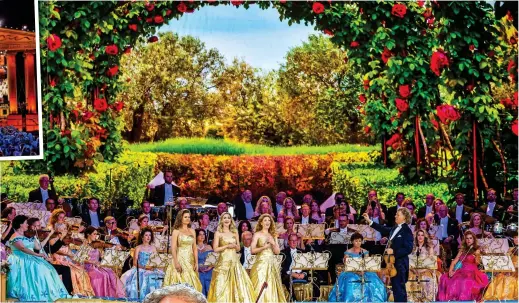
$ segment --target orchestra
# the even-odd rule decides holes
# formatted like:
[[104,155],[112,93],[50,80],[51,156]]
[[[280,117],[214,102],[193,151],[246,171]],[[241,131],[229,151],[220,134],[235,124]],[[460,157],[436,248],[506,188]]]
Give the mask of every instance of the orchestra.
[[[280,302],[302,300],[300,284],[312,284],[309,299],[341,302],[366,301],[424,302],[456,300],[517,300],[517,189],[512,191],[514,198],[501,206],[495,190],[490,189],[485,204],[480,207],[468,206],[463,194],[459,193],[447,204],[430,193],[424,197],[424,203],[413,202],[402,193],[396,194],[396,205],[388,208],[379,201],[375,190],[370,190],[358,214],[341,192],[335,195],[335,204],[325,209],[309,194],[303,202],[282,191],[272,198],[264,194],[254,202],[253,193],[246,189],[231,203],[220,202],[216,207],[193,202],[193,198],[180,196],[168,171],[168,184],[159,188],[162,192],[152,194],[152,201],[160,201],[158,207],[150,201],[143,201],[136,211],[130,211],[122,218],[106,212],[100,200],[91,197],[80,207],[71,204],[67,211],[63,206],[63,200],[47,187],[48,175],[40,177],[40,188],[31,193],[31,197],[47,196],[45,211],[37,207],[34,213],[43,214],[41,218],[25,216],[24,203],[11,203],[2,210],[2,243],[0,247],[0,259],[9,261],[8,296],[22,300],[50,301],[74,296],[85,298],[99,297],[141,299],[156,289],[177,283],[186,283],[203,293],[210,302]],[[298,254],[330,253],[326,262],[327,270],[317,269],[311,278],[308,270],[293,269]],[[345,270],[345,265],[365,258],[379,260],[379,269],[363,272]],[[490,272],[485,258],[510,257],[511,270]],[[309,230],[317,230],[317,236],[308,236]],[[118,227],[118,222],[126,222],[126,226]],[[29,282],[24,275],[33,277]],[[118,261],[112,256],[121,256]]]

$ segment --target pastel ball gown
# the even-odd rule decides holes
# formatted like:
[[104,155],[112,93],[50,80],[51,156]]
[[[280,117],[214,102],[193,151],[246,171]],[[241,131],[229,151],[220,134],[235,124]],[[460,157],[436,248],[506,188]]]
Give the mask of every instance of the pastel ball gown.
[[192,248],[193,244],[195,240],[193,236],[179,234],[178,238],[177,255],[178,262],[179,262],[182,269],[181,273],[178,272],[175,267],[173,261],[169,265],[166,271],[163,285],[168,286],[177,283],[184,283],[188,284],[192,286],[197,290],[201,292],[202,290],[202,286],[197,272],[194,271],[194,265],[197,260],[195,260]]
[[[268,287],[263,292],[260,302],[286,302],[286,295],[281,280],[280,266],[279,266],[275,255],[271,248],[269,248],[262,251],[256,255],[255,263],[253,265],[250,271],[250,276],[253,287],[255,291],[255,297],[259,296],[260,289],[265,281],[268,283]],[[266,242],[265,237],[260,237],[257,242],[257,247],[259,248],[264,246]]]
[[450,279],[447,272],[443,274],[440,279],[437,301],[480,301],[484,289],[488,283],[488,279],[487,275],[479,270],[476,258],[473,254],[469,254],[462,262],[462,267],[458,270],[455,273]]
[[55,269],[43,258],[25,253],[14,246],[14,242],[21,241],[27,249],[34,250],[34,238],[30,238],[18,236],[8,242],[11,252],[7,260],[10,265],[10,270],[7,276],[7,297],[16,298],[20,301],[29,301],[52,302],[62,298],[70,297],[65,287]]
[[[85,269],[71,261],[69,257],[61,254],[55,253],[53,256],[55,265],[56,264],[67,266],[71,269],[71,276],[73,288],[73,295],[91,296],[95,296],[89,277]],[[70,247],[66,246],[62,246],[58,252],[63,253],[68,253]]]
[[[121,280],[125,287],[126,293],[128,298],[132,299],[136,299],[143,300],[147,294],[157,289],[161,288],[164,275],[162,271],[157,269],[151,270],[147,270],[143,268],[139,268],[138,272],[139,274],[140,296],[138,296],[137,283],[137,268],[133,267],[121,276]],[[150,252],[140,251],[138,256],[139,258],[139,264],[141,267],[145,267],[152,253]]]
[[[360,274],[353,272],[344,272],[339,275],[338,281],[334,286],[329,294],[328,301],[333,302],[387,302],[387,294],[385,285],[377,275],[375,272],[364,272],[364,278],[366,282],[364,285],[364,295],[362,292],[362,285],[355,282],[360,280]],[[363,254],[357,254],[349,252],[344,252],[345,255],[352,258],[361,258]],[[366,251],[365,256],[368,254]],[[338,294],[339,298],[336,298]]]
[[206,297],[208,294],[212,278],[213,269],[203,272],[200,270],[206,268],[204,265],[205,262],[209,253],[214,252],[211,250],[206,250],[208,251],[200,252],[199,250],[198,255],[199,276],[202,286],[202,292]]
[[[98,266],[93,264],[85,264],[85,268],[90,278],[91,284],[94,291],[95,295],[99,297],[122,298],[126,297],[124,286],[119,278],[115,274],[112,269]],[[91,249],[89,252],[89,261],[100,261],[100,253],[98,249]]]
[[[208,302],[255,302],[255,292],[251,281],[240,261],[240,260],[235,250],[230,248],[220,252],[219,257],[214,269],[208,295]],[[236,244],[236,239],[233,237],[226,237],[222,236],[219,240],[220,241],[219,245],[224,246],[230,244]]]

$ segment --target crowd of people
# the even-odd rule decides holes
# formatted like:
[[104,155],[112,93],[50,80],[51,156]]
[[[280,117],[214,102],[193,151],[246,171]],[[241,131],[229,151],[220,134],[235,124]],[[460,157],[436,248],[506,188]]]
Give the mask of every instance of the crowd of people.
[[[251,190],[245,190],[230,203],[218,203],[215,214],[202,211],[190,205],[188,199],[178,198],[179,192],[172,183],[172,173],[165,171],[165,184],[154,189],[153,202],[143,201],[133,226],[128,229],[119,229],[117,219],[100,211],[100,202],[95,198],[88,199],[87,210],[79,214],[50,188],[48,175],[40,176],[40,187],[30,193],[28,201],[43,201],[40,207],[51,213],[48,223],[16,213],[16,205],[2,206],[3,225],[1,251],[1,260],[8,260],[10,269],[7,279],[8,296],[23,301],[51,301],[69,296],[143,299],[148,294],[164,286],[186,283],[205,295],[209,302],[254,302],[259,295],[262,302],[282,302],[295,299],[298,292],[295,284],[312,284],[313,295],[330,301],[407,302],[410,295],[414,301],[518,300],[516,272],[489,276],[482,268],[482,256],[492,253],[480,245],[481,239],[508,238],[510,249],[504,256],[510,256],[517,270],[517,189],[513,190],[511,199],[506,203],[498,203],[497,191],[488,189],[486,203],[478,207],[468,206],[462,193],[456,194],[452,208],[430,194],[424,197],[425,205],[417,209],[414,202],[399,192],[395,198],[396,205],[388,208],[379,201],[376,190],[369,191],[358,212],[342,193],[335,193],[332,207],[326,208],[309,193],[300,202],[283,192],[277,193],[273,201],[266,195],[254,199]],[[330,252],[328,269],[311,272],[316,280],[310,281],[310,271],[293,269],[294,255],[307,252]],[[384,269],[377,272],[344,271],[344,264],[371,256],[391,256],[394,261],[384,259]],[[132,250],[122,268],[112,268],[101,262],[107,250]],[[322,237],[309,239],[298,231],[305,224],[326,224]],[[155,206],[175,200],[175,213],[171,222],[154,211]],[[410,268],[410,256],[435,259],[435,268]],[[149,260],[156,254],[169,254],[169,259],[165,267],[151,266]],[[81,215],[82,226],[71,224],[69,218],[75,215]],[[333,235],[341,235],[348,241],[333,244]],[[206,262],[210,255],[216,256],[216,262]],[[509,226],[502,232],[493,227],[499,226]],[[394,274],[387,270],[393,262]],[[284,255],[280,264],[276,255]],[[159,239],[167,241],[165,248]],[[269,287],[261,289],[265,281]],[[164,221],[159,225],[155,224],[159,219]]]

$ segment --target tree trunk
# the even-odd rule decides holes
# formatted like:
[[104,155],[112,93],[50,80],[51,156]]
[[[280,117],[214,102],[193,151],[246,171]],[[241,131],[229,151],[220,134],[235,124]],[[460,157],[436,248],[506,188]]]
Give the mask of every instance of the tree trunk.
[[132,142],[139,142],[141,138],[143,130],[142,124],[143,126],[144,110],[144,105],[140,105],[134,112],[133,114],[132,131],[131,129],[130,140]]

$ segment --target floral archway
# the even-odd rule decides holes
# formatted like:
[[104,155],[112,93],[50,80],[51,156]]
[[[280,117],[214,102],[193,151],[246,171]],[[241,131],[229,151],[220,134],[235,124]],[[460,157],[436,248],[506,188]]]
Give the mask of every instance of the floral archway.
[[[117,114],[125,107],[125,100],[115,99],[122,86],[118,77],[120,57],[130,52],[137,39],[146,39],[150,43],[158,41],[155,30],[170,20],[196,11],[200,7],[210,5],[258,6],[262,8],[274,7],[289,24],[296,22],[308,23],[330,36],[332,41],[347,50],[347,59],[362,71],[364,93],[358,96],[361,106],[357,109],[365,115],[366,130],[382,141],[384,162],[392,160],[409,180],[425,181],[449,175],[455,177],[455,188],[474,188],[474,195],[478,195],[478,185],[487,187],[489,182],[485,171],[487,167],[496,167],[499,186],[517,183],[517,122],[516,118],[517,100],[517,32],[513,26],[511,14],[497,21],[491,7],[485,2],[450,2],[428,1],[402,2],[262,1],[213,1],[87,2],[40,2],[40,20],[44,87],[43,98],[45,111],[44,128],[46,135],[46,164],[57,172],[85,169],[93,165],[95,160],[114,160],[122,149],[121,135],[122,123]],[[503,84],[512,85],[503,103],[492,96],[492,92]]]

